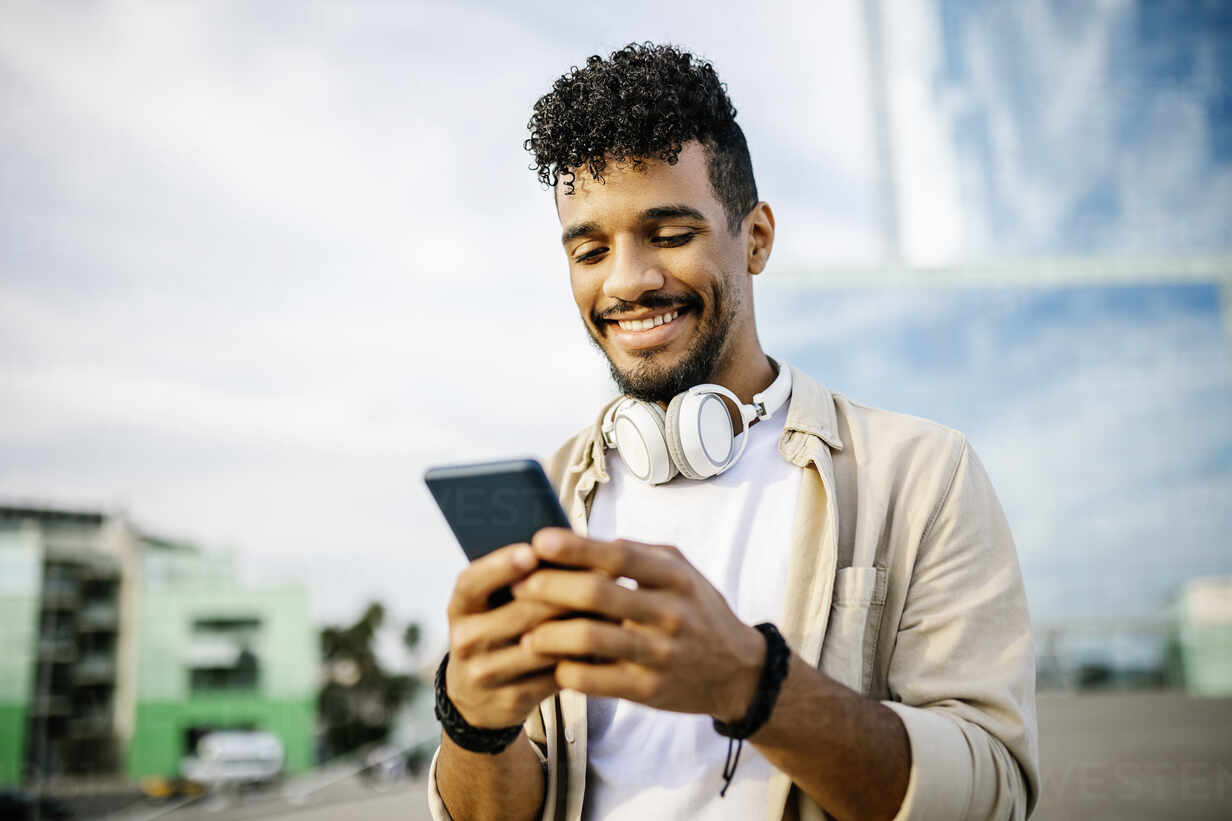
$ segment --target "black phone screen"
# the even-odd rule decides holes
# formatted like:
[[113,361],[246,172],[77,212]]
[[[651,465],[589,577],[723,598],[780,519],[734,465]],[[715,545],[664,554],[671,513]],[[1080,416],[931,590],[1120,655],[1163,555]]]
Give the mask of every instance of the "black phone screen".
[[[530,541],[535,532],[544,527],[570,527],[569,522],[540,464],[531,458],[435,467],[425,473],[424,480],[465,554],[472,561],[506,545]],[[492,606],[498,606],[511,598],[507,588],[493,595]]]

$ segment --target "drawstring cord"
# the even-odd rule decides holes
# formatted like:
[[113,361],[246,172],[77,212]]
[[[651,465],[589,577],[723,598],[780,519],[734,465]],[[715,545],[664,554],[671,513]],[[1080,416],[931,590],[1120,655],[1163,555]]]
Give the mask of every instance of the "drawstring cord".
[[[766,622],[755,626],[765,639],[766,652],[756,691],[744,717],[729,724],[714,717],[713,726],[717,733],[728,738],[729,742],[723,773],[724,784],[720,791],[720,797],[724,797],[736,770],[744,739],[752,735],[766,723],[772,712],[783,682],[787,676],[790,660],[790,650],[786,642],[773,624]],[[733,756],[733,741],[735,745]]]
[[[724,797],[726,790],[730,785],[736,769],[743,743],[743,739],[735,739],[729,738],[729,744],[723,772],[724,785],[720,791],[720,797]],[[735,755],[733,760],[732,751],[733,743],[735,746]]]

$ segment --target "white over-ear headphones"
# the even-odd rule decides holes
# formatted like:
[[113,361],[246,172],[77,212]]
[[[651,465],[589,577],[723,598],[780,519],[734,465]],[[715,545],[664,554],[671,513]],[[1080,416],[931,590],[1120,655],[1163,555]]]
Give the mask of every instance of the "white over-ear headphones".
[[[719,385],[701,384],[675,396],[665,411],[656,403],[626,398],[614,404],[604,416],[601,428],[605,446],[617,448],[623,462],[636,477],[650,484],[666,483],[678,473],[690,479],[703,479],[720,474],[736,463],[745,448],[749,423],[754,419],[767,419],[786,403],[791,393],[790,367],[779,365],[779,374],[766,390],[754,396],[752,405],[743,405],[733,392]],[[740,408],[742,430],[735,432],[723,396]],[[733,447],[736,435],[742,435],[738,447]]]

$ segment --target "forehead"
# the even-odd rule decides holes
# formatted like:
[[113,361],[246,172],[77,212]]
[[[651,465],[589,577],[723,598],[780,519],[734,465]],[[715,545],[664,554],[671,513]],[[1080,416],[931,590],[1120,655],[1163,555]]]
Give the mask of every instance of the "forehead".
[[655,159],[644,160],[641,166],[635,168],[629,162],[609,163],[602,173],[603,183],[595,181],[585,169],[579,169],[573,180],[573,194],[567,194],[565,181],[558,182],[554,194],[561,224],[566,227],[581,222],[613,223],[639,215],[651,208],[668,203],[686,204],[700,211],[712,222],[722,220],[722,207],[715,196],[709,177],[707,152],[701,144],[695,141],[685,144],[674,165]]

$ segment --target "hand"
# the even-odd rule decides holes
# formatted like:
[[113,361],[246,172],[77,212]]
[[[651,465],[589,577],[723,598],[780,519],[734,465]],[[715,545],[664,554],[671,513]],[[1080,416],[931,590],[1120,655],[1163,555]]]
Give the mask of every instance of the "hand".
[[[538,558],[583,570],[541,569],[514,586],[515,601],[592,614],[597,617],[540,622],[524,636],[520,645],[537,657],[556,657],[555,681],[558,686],[597,696],[619,697],[664,710],[708,714],[725,721],[742,719],[752,701],[765,657],[765,641],[759,632],[738,619],[722,596],[674,547],[642,544],[628,541],[602,542],[583,538],[566,529],[550,528],[537,532],[531,542]],[[638,586],[634,591],[616,583],[621,576],[634,579]]]
[[525,631],[561,614],[564,609],[546,602],[516,601],[488,610],[489,594],[523,578],[537,566],[537,558],[528,544],[518,544],[501,548],[474,561],[458,576],[448,607],[450,630],[450,658],[446,671],[446,691],[458,712],[472,727],[497,728],[522,724],[534,706],[557,690],[553,673],[556,657],[536,653],[519,641]]

